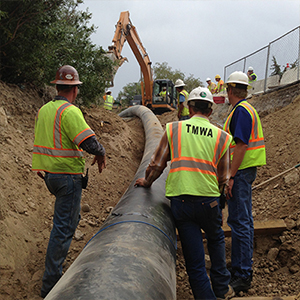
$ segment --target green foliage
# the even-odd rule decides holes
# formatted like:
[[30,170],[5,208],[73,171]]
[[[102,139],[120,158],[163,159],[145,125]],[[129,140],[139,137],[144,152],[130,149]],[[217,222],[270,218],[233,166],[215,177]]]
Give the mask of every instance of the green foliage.
[[273,69],[273,71],[270,76],[272,76],[279,75],[280,77],[280,79],[283,73],[281,70],[281,66],[278,64],[275,56],[273,56],[272,59],[272,64],[270,68],[272,71]]
[[0,15],[0,57],[1,61],[0,70],[3,81],[11,83],[31,83],[37,86],[47,84],[55,78],[56,71],[60,66],[68,64],[74,66],[79,73],[80,79],[83,83],[79,96],[84,105],[97,102],[99,95],[103,94],[113,67],[112,61],[105,56],[105,51],[91,42],[90,37],[96,30],[95,25],[88,26],[92,15],[87,11],[79,11],[78,6],[83,0],[17,0],[13,1],[2,1]]
[[136,82],[138,83],[130,83],[123,87],[122,91],[120,92],[119,93],[116,99],[116,101],[117,101],[121,102],[123,106],[127,106],[129,105],[129,101],[132,100],[135,95],[141,95],[141,86],[140,82]]
[[298,65],[298,59],[297,59],[292,63],[291,64],[291,69],[296,68]]
[[185,89],[189,92],[193,89],[200,86],[203,86],[203,84],[199,78],[194,78],[194,77],[193,73],[188,76],[187,76],[181,71],[176,69],[174,70],[166,63],[168,62],[165,62],[161,63],[155,63],[154,68],[153,66],[154,75],[154,79],[169,79],[173,81],[174,84],[177,79],[182,79],[186,85]]

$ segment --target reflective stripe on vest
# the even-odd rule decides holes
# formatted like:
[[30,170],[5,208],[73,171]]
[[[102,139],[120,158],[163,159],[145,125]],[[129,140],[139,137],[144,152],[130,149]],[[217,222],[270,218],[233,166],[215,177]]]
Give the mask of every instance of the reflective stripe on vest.
[[[43,122],[39,126],[39,115],[43,108],[40,110],[36,119],[35,140],[33,152],[32,170],[42,170],[55,173],[82,174],[84,166],[83,151],[78,147],[82,142],[89,137],[96,134],[89,128],[84,119],[80,110],[67,101],[56,100],[58,101],[44,105],[49,105],[43,112]],[[77,121],[70,131],[74,130],[71,134],[75,135],[80,129],[84,129],[76,135],[71,141],[66,134],[64,130],[62,134],[62,119],[64,115],[64,120],[68,120],[64,112],[73,114],[68,118],[70,119],[76,117]],[[48,132],[48,133],[43,132],[46,127]],[[72,112],[68,110],[72,108]]]
[[109,95],[107,95],[106,98],[104,105],[104,108],[108,110],[112,110],[113,104],[113,96]]
[[179,93],[178,98],[178,112],[179,110],[179,103],[180,105],[179,101],[180,95],[181,94],[185,97],[185,101],[183,103],[184,106],[181,112],[181,116],[188,116],[189,114],[189,110],[187,104],[187,100],[189,96],[189,93],[185,90],[183,90]]
[[208,120],[198,117],[193,117],[192,119],[185,121],[169,123],[166,128],[170,149],[171,165],[166,185],[166,196],[176,196],[186,194],[201,196],[207,196],[216,197],[220,196],[218,184],[217,166],[220,160],[230,145],[231,136],[222,130],[210,124]]
[[[261,166],[266,164],[266,157],[265,146],[262,128],[259,116],[253,106],[251,106],[247,101],[243,101],[237,105],[232,111],[229,115],[224,125],[224,130],[232,135],[230,131],[230,123],[234,112],[237,107],[240,106],[244,107],[250,115],[252,119],[252,127],[247,149],[243,160],[239,168],[239,169],[243,169],[256,166]],[[235,141],[233,139],[230,148],[231,160],[234,153],[234,149],[236,145]]]

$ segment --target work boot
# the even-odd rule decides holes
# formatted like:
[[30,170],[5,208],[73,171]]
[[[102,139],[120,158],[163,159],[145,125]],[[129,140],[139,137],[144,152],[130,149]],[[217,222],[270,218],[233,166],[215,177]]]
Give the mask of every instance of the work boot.
[[228,287],[229,288],[227,293],[222,297],[217,297],[217,300],[227,300],[233,298],[235,296],[235,292],[231,286],[229,284]]
[[235,276],[234,275],[231,279],[230,284],[236,293],[240,292],[241,291],[246,292],[250,289],[252,280],[252,276],[250,276],[246,278],[239,277]]

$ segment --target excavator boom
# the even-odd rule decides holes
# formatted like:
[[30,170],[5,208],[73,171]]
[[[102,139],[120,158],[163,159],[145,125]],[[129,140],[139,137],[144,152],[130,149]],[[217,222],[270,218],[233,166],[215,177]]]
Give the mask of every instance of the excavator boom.
[[[140,39],[136,29],[133,25],[129,17],[129,11],[125,11],[121,12],[119,20],[117,23],[115,33],[112,41],[112,45],[108,47],[109,49],[108,54],[113,60],[118,62],[113,75],[114,76],[117,70],[127,58],[125,58],[121,55],[124,44],[127,41],[137,60],[140,66],[143,79],[141,82],[142,100],[142,105],[152,108],[155,106],[153,102],[153,85],[154,87],[153,78],[153,73],[151,65],[152,64],[144,46],[143,45]],[[164,86],[169,84],[164,82],[160,80],[158,88],[160,92]],[[164,106],[168,106],[168,111],[173,109],[167,104]],[[162,106],[162,104],[157,104],[158,106]],[[173,88],[170,85],[167,87]],[[173,96],[173,90],[172,93]]]

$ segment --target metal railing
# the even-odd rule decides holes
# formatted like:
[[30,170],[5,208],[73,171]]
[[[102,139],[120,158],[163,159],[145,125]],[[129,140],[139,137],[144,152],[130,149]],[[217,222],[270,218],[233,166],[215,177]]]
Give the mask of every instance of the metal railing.
[[258,90],[265,92],[268,88],[293,82],[300,79],[299,69],[300,53],[300,26],[297,27],[271,42],[266,46],[244,57],[229,64],[224,67],[224,79],[226,79],[228,75],[235,71],[242,71],[246,74],[249,66],[253,67],[254,71],[257,76],[257,81],[252,84]]

